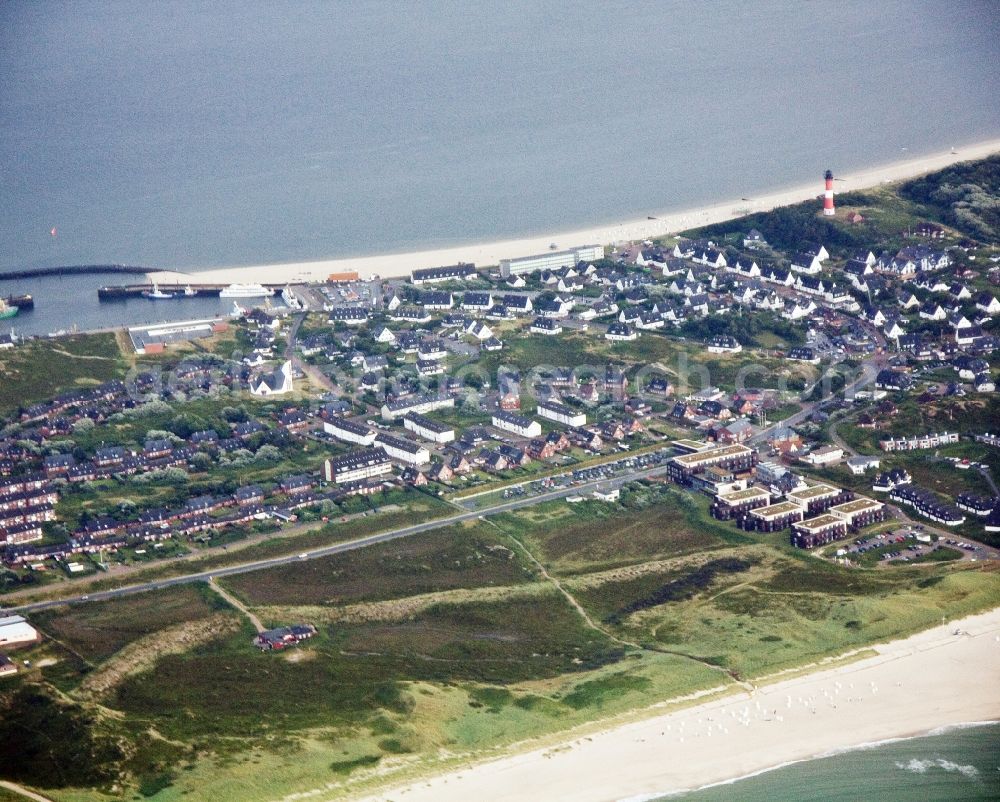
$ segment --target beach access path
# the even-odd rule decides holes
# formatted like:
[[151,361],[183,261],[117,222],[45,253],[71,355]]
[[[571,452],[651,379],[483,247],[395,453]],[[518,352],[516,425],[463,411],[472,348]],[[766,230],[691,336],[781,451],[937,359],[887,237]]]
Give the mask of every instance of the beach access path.
[[760,685],[753,693],[740,692],[699,705],[643,719],[601,732],[575,734],[563,744],[514,755],[364,797],[365,802],[405,799],[409,802],[464,802],[470,799],[489,799],[493,802],[544,799],[548,802],[599,802],[644,799],[746,776],[779,766],[875,742],[926,734],[941,727],[1000,719],[1000,609],[936,627],[913,636],[873,647],[875,655],[812,673]]

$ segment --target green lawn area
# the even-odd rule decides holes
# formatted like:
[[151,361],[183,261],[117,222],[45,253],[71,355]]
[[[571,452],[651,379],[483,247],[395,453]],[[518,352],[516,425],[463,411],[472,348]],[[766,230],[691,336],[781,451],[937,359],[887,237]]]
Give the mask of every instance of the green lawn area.
[[542,365],[574,368],[585,365],[603,366],[607,358],[601,354],[604,339],[598,339],[594,333],[568,330],[561,334],[550,336],[529,334],[525,331],[517,335],[510,335],[505,341],[505,349],[499,354],[493,355],[499,360],[499,364],[516,365],[523,372]]
[[92,386],[108,380],[123,377],[129,365],[120,351],[115,333],[103,333],[34,340],[11,349],[0,351],[0,376],[4,389],[0,396],[0,415],[8,415],[22,406],[47,399],[64,390]]
[[691,354],[699,350],[697,346],[674,337],[652,331],[642,332],[638,339],[632,342],[616,343],[609,343],[607,347],[608,352],[615,360],[643,364],[662,363],[666,368],[675,369],[680,354]]

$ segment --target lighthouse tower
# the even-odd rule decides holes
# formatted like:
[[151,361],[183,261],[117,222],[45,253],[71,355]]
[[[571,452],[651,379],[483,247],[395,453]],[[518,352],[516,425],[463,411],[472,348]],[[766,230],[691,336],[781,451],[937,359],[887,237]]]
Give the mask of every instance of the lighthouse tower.
[[835,212],[833,194],[833,175],[831,170],[827,170],[825,174],[825,187],[823,213],[827,216],[833,216]]

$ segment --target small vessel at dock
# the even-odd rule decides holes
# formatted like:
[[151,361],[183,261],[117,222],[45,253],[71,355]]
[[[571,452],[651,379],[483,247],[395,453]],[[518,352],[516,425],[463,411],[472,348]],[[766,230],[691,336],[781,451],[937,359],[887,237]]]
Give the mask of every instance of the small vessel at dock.
[[100,301],[120,301],[144,296],[155,300],[167,297],[175,299],[198,297],[217,297],[220,292],[218,285],[199,285],[193,288],[190,284],[183,287],[176,285],[165,291],[158,296],[151,294],[159,290],[158,285],[137,285],[109,285],[101,286],[98,290],[98,297]]
[[176,297],[175,293],[161,291],[156,283],[154,283],[151,290],[142,292],[143,296],[151,300],[159,300],[172,299]]
[[30,310],[34,308],[34,300],[32,295],[28,294],[22,295],[11,295],[6,297],[6,302],[8,306],[12,306],[22,310]]

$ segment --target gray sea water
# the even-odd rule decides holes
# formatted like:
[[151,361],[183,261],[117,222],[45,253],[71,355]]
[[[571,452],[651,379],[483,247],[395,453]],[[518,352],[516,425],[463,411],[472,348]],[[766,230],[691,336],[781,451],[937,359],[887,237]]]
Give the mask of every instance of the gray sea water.
[[[827,168],[845,171],[1000,136],[1000,6],[992,0],[940,3],[923,0],[815,2],[613,2],[470,4],[443,2],[158,3],[0,3],[0,269],[87,263],[121,263],[190,269],[404,250],[585,226],[803,183]],[[96,287],[128,278],[97,276],[0,282],[0,294],[32,292],[37,309],[4,324],[26,334],[213,315],[228,309],[210,300],[97,304]]]
[[137,3],[88,0],[77,3],[0,3],[0,268],[105,262],[191,268],[352,255],[539,233],[612,221],[818,180],[823,170],[845,171],[1000,136],[1000,6],[993,0],[842,0],[831,2],[631,0],[580,0],[571,4],[529,0],[502,3],[414,2],[201,2]]
[[688,793],[663,797],[661,801],[700,802],[855,802],[859,800],[877,800],[881,802],[968,802],[1000,799],[1000,724],[950,729],[934,735],[879,744],[819,759],[798,763],[741,780]]

